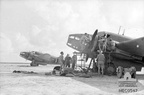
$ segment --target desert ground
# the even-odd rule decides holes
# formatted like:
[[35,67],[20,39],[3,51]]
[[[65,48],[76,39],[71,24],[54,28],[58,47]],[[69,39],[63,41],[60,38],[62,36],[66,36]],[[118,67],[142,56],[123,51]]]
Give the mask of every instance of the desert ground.
[[[118,92],[118,78],[115,76],[109,76],[105,75],[102,77],[96,75],[91,77],[92,78],[74,77],[69,77],[50,75],[45,75],[45,73],[52,71],[52,70],[55,65],[50,64],[50,65],[34,67],[30,67],[28,63],[0,63],[0,95],[144,95],[144,76],[142,75],[137,75],[138,83],[137,82],[138,89],[139,91],[135,93],[124,94]],[[36,74],[34,73],[27,74],[23,73],[13,73],[14,70],[27,71],[31,71],[36,72]]]

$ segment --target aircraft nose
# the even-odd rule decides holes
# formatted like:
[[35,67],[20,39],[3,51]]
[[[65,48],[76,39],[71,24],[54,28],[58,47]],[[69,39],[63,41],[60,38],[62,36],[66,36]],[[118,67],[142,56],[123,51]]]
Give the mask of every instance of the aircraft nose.
[[21,51],[20,56],[25,56],[25,54],[26,53],[22,52]]

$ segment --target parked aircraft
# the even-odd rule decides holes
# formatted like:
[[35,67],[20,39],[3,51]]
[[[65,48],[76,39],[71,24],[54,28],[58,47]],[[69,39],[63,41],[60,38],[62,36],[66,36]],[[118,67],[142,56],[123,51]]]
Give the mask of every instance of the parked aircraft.
[[22,52],[21,51],[20,56],[26,59],[27,60],[32,61],[30,64],[30,66],[34,66],[43,65],[52,64],[56,64],[57,62],[57,57],[55,57],[47,53],[41,53],[36,51],[32,51],[30,52]]
[[[137,71],[141,71],[141,68],[144,67],[144,37],[139,38],[135,39],[129,38],[131,37],[126,37],[126,36],[113,33],[104,31],[98,32],[98,30],[96,30],[93,35],[89,34],[88,34],[92,39],[88,42],[84,44],[81,44],[81,39],[84,34],[70,34],[68,38],[67,45],[72,48],[82,53],[86,54],[87,58],[96,58],[98,53],[99,47],[98,45],[99,41],[97,41],[108,34],[113,43],[114,42],[113,46],[115,47],[111,48],[108,48],[108,46],[106,47],[106,51],[104,51],[105,57],[106,57],[105,68],[105,72],[112,74],[116,73],[116,68],[119,66],[121,66],[125,68],[129,68],[133,66],[135,67]],[[84,49],[81,47],[85,47]],[[93,47],[93,51],[92,49]]]

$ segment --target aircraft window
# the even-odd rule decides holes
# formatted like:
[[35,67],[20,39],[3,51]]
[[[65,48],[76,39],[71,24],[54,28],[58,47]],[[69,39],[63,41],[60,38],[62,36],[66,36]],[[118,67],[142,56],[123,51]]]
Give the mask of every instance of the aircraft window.
[[73,44],[70,43],[66,43],[70,46]]
[[76,49],[78,47],[74,46],[72,47]]
[[74,36],[70,36],[69,38],[74,39]]
[[76,37],[75,38],[76,40],[80,40],[80,38]]

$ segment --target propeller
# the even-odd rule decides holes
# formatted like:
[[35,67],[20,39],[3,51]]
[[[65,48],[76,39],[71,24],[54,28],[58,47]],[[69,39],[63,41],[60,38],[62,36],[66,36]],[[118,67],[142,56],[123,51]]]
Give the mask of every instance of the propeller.
[[88,53],[86,55],[86,62],[90,56],[91,55],[92,55],[91,49],[92,49],[95,38],[98,32],[98,30],[97,28],[92,36],[92,39],[89,43],[89,45],[87,49],[88,49]]
[[92,39],[89,44],[89,48],[91,48],[93,44],[96,34],[97,36],[98,30],[97,28],[92,36]]

